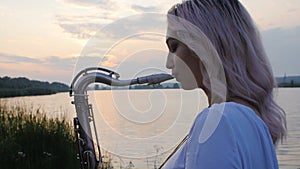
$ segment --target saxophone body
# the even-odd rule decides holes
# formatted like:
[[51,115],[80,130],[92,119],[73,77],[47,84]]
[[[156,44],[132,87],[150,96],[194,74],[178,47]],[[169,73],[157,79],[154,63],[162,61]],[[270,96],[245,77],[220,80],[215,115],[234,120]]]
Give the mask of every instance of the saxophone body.
[[101,166],[102,158],[98,136],[94,118],[93,109],[91,105],[88,100],[87,89],[90,84],[97,83],[101,83],[112,86],[128,86],[138,84],[144,84],[153,85],[158,84],[167,80],[173,79],[172,75],[166,74],[155,74],[134,79],[126,80],[119,80],[120,75],[117,73],[107,69],[99,67],[90,67],[92,68],[87,68],[79,72],[74,78],[71,84],[70,88],[70,96],[74,98],[72,102],[75,106],[76,112],[76,116],[78,116],[74,118],[74,129],[78,151],[78,157],[80,161],[80,165],[81,169],[96,169]]

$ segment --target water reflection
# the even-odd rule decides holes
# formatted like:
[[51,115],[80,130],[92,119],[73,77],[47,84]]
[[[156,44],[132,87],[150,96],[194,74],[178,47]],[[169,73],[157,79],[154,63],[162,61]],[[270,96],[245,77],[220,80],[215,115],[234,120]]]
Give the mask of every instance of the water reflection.
[[[129,91],[121,91],[117,92],[103,91],[90,92],[90,99],[93,104],[95,113],[102,121],[98,121],[97,126],[101,140],[100,144],[105,145],[108,150],[112,150],[120,154],[117,150],[121,151],[122,155],[138,156],[142,154],[143,156],[151,154],[152,158],[139,159],[128,159],[114,154],[114,165],[119,167],[128,165],[131,160],[136,167],[134,168],[139,168],[139,164],[144,166],[140,168],[152,168],[160,163],[169,152],[167,147],[171,147],[178,143],[191,124],[196,113],[206,106],[207,101],[203,94],[198,95],[187,92],[186,93],[169,90],[167,92],[163,91]],[[286,112],[287,118],[288,135],[286,141],[278,145],[277,150],[277,155],[281,169],[296,169],[300,168],[300,88],[280,88],[275,95],[278,102]],[[51,117],[59,117],[63,115],[71,121],[75,114],[75,110],[73,105],[71,105],[72,98],[68,97],[68,93],[60,93],[60,94],[45,96],[23,97],[0,99],[10,105],[25,105],[30,108],[37,109],[41,108]],[[178,115],[184,115],[179,110],[184,110],[185,116],[180,117],[176,129],[169,133],[170,137],[166,137],[162,139],[153,139],[157,142],[143,142],[145,138],[154,138],[170,128]],[[116,135],[112,135],[112,129],[126,138],[136,138],[131,142],[125,139],[121,139]],[[195,107],[197,101],[201,101],[200,107]],[[127,112],[135,112],[134,116]],[[154,155],[164,152],[161,156]],[[189,116],[187,112],[193,112]],[[182,100],[186,101],[182,104]],[[186,107],[182,108],[183,104]]]
[[300,168],[300,89],[298,88],[280,88],[277,94],[277,100],[278,102],[286,112],[288,133],[286,141],[283,142],[283,144],[279,144],[277,150],[277,154],[280,166],[281,169],[296,169]]

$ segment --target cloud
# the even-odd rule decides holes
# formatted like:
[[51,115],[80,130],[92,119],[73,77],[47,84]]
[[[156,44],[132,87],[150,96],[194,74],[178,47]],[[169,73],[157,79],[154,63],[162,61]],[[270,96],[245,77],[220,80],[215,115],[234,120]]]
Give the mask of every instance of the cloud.
[[287,13],[294,14],[299,13],[300,9],[298,8],[289,8],[291,9],[287,9]]
[[63,58],[55,56],[52,56],[44,58],[39,59],[37,58],[33,58],[26,56],[21,56],[12,54],[0,53],[1,62],[0,63],[9,64],[29,63],[30,63],[42,65],[51,65],[56,66],[57,69],[59,67],[57,66],[64,65],[59,68],[61,68],[67,66],[67,67],[74,66],[76,57]]
[[57,21],[57,23],[65,23],[69,24],[80,23],[92,23],[90,22],[97,23],[106,23],[111,22],[117,18],[113,16],[112,17],[112,12],[107,11],[103,11],[99,14],[95,15],[88,15],[84,16],[82,15],[56,15],[55,17]]
[[[136,32],[137,29],[144,31],[153,30],[158,28],[162,28],[162,21],[156,16],[143,15],[143,13],[153,12],[157,12],[162,11],[161,7],[151,6],[143,6],[139,5],[134,2],[127,2],[121,3],[117,1],[113,0],[93,0],[89,1],[77,0],[62,0],[65,2],[71,2],[79,5],[87,4],[93,6],[93,4],[102,4],[100,5],[96,5],[95,8],[90,10],[87,15],[83,15],[73,14],[69,13],[69,14],[56,15],[57,25],[63,29],[67,33],[78,39],[89,39],[95,32],[104,27],[110,26],[109,27],[110,30],[104,30],[113,37],[116,37],[121,34],[126,35],[131,34],[131,32]],[[140,14],[140,16],[134,15],[136,14]],[[114,24],[117,27],[113,27]],[[163,27],[164,30],[166,27]]]
[[74,15],[70,14],[58,15],[55,16],[56,20],[56,24],[61,28],[62,28],[64,32],[70,34],[73,38],[80,39],[89,39],[94,33],[105,25],[112,22],[114,20],[116,20],[116,16],[114,14],[112,10],[109,10],[105,8],[100,8],[99,11],[101,11],[96,13],[98,14],[92,15],[93,14],[85,15],[77,15],[79,14]]
[[92,37],[98,29],[99,30],[102,26],[100,24],[92,23],[85,23],[81,24],[73,23],[75,24],[70,23],[70,24],[59,23],[59,26],[66,32],[70,34],[74,37],[78,39],[88,39]]
[[1,59],[0,63],[1,71],[1,76],[8,76],[17,77],[24,76],[33,79],[51,81],[60,81],[68,84],[70,78],[72,78],[73,69],[74,69],[76,61],[76,57],[69,57],[65,58],[54,56],[43,58],[33,58],[25,56],[20,56],[12,54],[0,53],[0,57]]
[[[115,12],[119,10],[119,5],[112,0],[60,0],[60,2],[68,8],[71,9],[69,13],[61,14],[55,16],[56,22],[57,25],[64,30],[64,32],[69,34],[73,37],[77,39],[88,39],[100,28],[104,25],[110,23],[118,17]],[[88,9],[73,8],[69,5],[76,5],[76,7],[90,8],[88,12],[86,10]],[[77,12],[81,10],[84,12]],[[76,9],[73,12],[72,9]]]
[[[58,21],[59,19],[58,25],[67,33],[71,34],[74,38],[81,39],[90,39],[95,35],[105,40],[110,39],[118,39],[128,37],[142,33],[152,34],[160,34],[164,36],[166,28],[166,19],[164,15],[157,14],[153,13],[147,13],[143,14],[133,15],[128,17],[122,18],[117,20],[116,18],[114,22],[109,22],[109,20],[113,20],[113,18],[107,17],[101,21],[95,19],[95,17],[86,17],[73,19],[77,17],[69,17],[57,16]],[[144,36],[139,39],[150,40],[158,40],[153,36]],[[86,20],[86,22],[80,22],[80,20]],[[96,22],[89,22],[93,20]]]
[[75,65],[76,61],[76,57],[73,57],[63,58],[55,56],[50,56],[52,57],[48,57],[43,60],[44,65],[47,67],[52,68],[50,69],[55,69],[68,70],[73,69],[73,68]]
[[100,37],[109,37],[114,39],[118,39],[132,36],[145,33],[146,34],[152,33],[155,34],[159,34],[164,35],[167,26],[166,25],[166,17],[163,15],[152,13],[144,13],[146,14],[142,14],[134,15],[120,19],[112,23],[105,26],[101,31],[97,33],[98,36],[103,35]]
[[265,48],[276,76],[281,76],[285,74],[283,73],[287,73],[287,75],[299,75],[300,73],[299,65],[300,61],[300,50],[299,46],[300,42],[300,26],[292,28],[276,28],[268,30],[262,32],[262,37],[264,45]]
[[69,57],[65,57],[51,56],[43,58],[38,59],[36,58],[32,58],[24,56],[16,56],[18,55],[0,53],[0,76],[22,77],[26,77],[32,79],[54,82],[57,81],[65,83],[69,83],[72,79],[76,73],[88,67],[97,67],[99,66],[113,69],[113,68],[118,66],[120,58],[112,55],[106,55],[104,58],[99,56],[89,56]]
[[117,66],[119,62],[119,60],[116,56],[112,55],[106,55],[103,60],[101,64],[101,66],[108,67],[108,68],[112,68]]
[[56,56],[52,56],[44,58],[37,59],[24,56],[21,57],[16,55],[10,54],[0,54],[1,61],[0,62],[0,76],[21,77],[26,77],[32,79],[52,82],[56,81],[65,83],[69,84],[75,74],[84,69],[88,67],[99,66],[105,67],[110,69],[116,71],[122,75],[122,79],[127,79],[131,78],[136,75],[140,76],[142,72],[150,74],[149,70],[155,71],[164,69],[165,54],[161,52],[157,51],[153,51],[149,50],[132,55],[125,59],[112,55],[107,55],[103,58],[96,56],[91,56],[69,57],[64,58]]
[[151,6],[146,7],[133,4],[131,7],[134,11],[139,12],[157,12],[161,10],[157,7]]
[[13,54],[0,53],[1,62],[4,63],[18,63],[22,62],[29,63],[41,63],[41,61],[37,59],[24,56],[12,55]]
[[102,11],[103,13],[104,14],[92,15],[83,16],[81,15],[56,15],[55,17],[57,21],[57,25],[61,28],[62,28],[64,32],[69,34],[73,37],[79,39],[89,39],[93,35],[102,27],[106,24],[104,23],[111,23],[114,18],[109,12],[107,13]]
[[104,7],[108,8],[106,7],[111,7],[113,4],[111,0],[63,0],[64,2],[72,4],[79,6],[86,7],[97,7],[99,6]]

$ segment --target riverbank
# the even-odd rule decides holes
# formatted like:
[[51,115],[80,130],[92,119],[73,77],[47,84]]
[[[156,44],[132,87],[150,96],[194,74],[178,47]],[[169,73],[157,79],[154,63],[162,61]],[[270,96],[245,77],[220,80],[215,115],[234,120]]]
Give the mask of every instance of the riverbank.
[[21,106],[13,106],[9,107],[3,103],[0,102],[0,117],[1,121],[0,126],[0,163],[2,168],[11,168],[34,169],[54,169],[59,168],[61,169],[78,168],[79,163],[76,157],[77,152],[74,135],[70,123],[62,119],[50,119],[46,117],[46,115],[39,110],[35,111]]
[[[20,168],[25,169],[58,169],[56,168],[62,169],[79,168],[80,164],[76,154],[78,153],[76,140],[74,135],[72,123],[61,116],[58,118],[50,118],[46,116],[46,113],[41,111],[41,109],[34,110],[27,107],[18,105],[8,106],[0,100],[0,157],[1,155],[0,162],[2,168],[12,168],[16,169]],[[104,155],[108,161],[103,162],[101,167],[98,169],[112,169],[111,158],[107,157],[104,151]]]

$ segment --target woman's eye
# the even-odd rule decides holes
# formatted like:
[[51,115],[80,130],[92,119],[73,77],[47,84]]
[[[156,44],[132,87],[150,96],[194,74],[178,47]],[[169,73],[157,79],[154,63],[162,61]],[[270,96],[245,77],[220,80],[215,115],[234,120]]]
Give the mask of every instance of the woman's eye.
[[166,42],[170,52],[173,53],[175,53],[178,47],[180,42],[176,39],[172,38],[168,38]]
[[169,49],[171,53],[175,53],[178,46],[177,42],[176,44],[171,44]]

